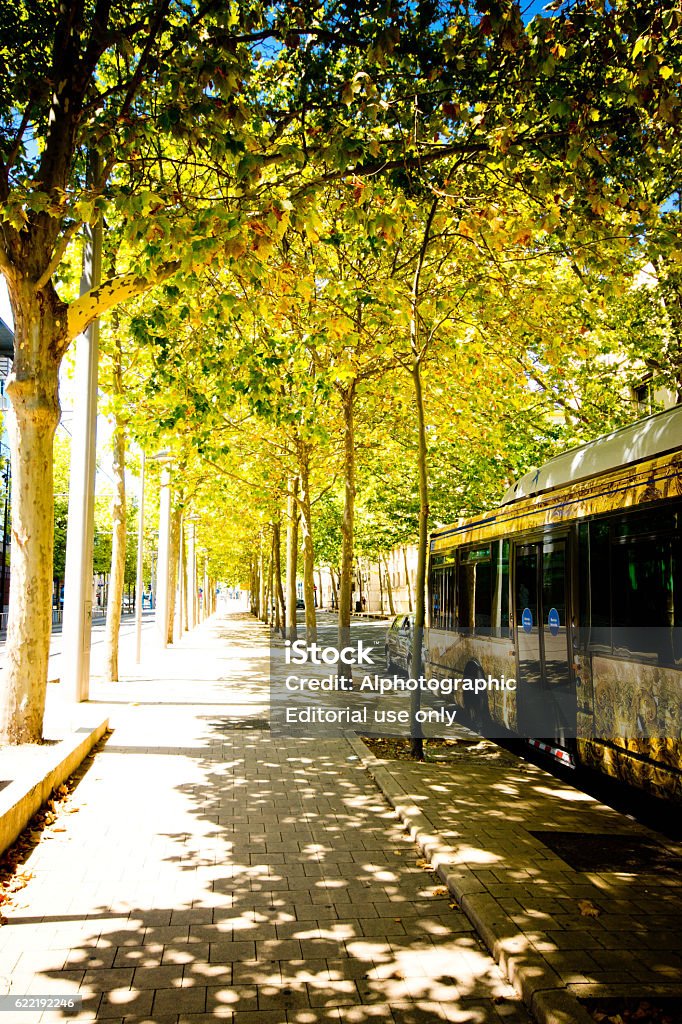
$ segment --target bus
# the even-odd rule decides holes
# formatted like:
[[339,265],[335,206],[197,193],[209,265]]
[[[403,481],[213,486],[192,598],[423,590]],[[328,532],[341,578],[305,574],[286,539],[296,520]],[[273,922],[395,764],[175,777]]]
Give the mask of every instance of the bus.
[[[675,406],[569,451],[530,471],[509,488],[498,508],[435,530],[430,537],[428,614],[425,641],[428,676],[464,681],[454,695],[475,726],[489,736],[520,735],[569,765],[585,765],[660,797],[682,802],[682,448],[682,406]],[[465,681],[479,679],[482,685],[465,687]]]

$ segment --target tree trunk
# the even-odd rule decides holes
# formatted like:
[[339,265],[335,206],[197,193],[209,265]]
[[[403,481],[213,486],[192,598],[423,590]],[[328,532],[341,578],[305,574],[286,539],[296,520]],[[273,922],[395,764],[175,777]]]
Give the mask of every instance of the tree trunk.
[[276,602],[276,619],[275,626],[277,630],[284,637],[286,632],[284,615],[285,603],[282,581],[281,552],[281,530],[280,523],[276,522],[273,526],[273,547],[275,578]]
[[[427,445],[421,373],[422,363],[427,348],[421,344],[419,311],[420,291],[420,277],[429,243],[431,228],[439,200],[437,195],[433,201],[426,221],[422,243],[413,280],[411,299],[410,338],[412,356],[411,373],[414,389],[418,431],[418,479],[420,500],[418,554],[416,581],[416,599],[411,667],[411,676],[417,680],[423,673],[422,655],[425,618],[426,567],[428,546],[429,495],[428,489]],[[411,727],[412,753],[415,758],[423,760],[423,732],[415,717],[420,708],[420,690],[418,686],[411,694]]]
[[384,555],[384,562],[386,574],[386,585],[389,608],[391,616],[395,616],[396,612],[394,604],[392,587],[387,557]]
[[2,695],[0,707],[0,742],[15,744],[41,742],[46,690],[51,626],[53,546],[53,440],[60,413],[58,394],[58,352],[66,333],[66,310],[51,286],[36,294],[32,285],[8,279],[15,321],[15,357],[7,385],[11,406],[8,422],[11,444],[12,504],[11,514],[11,580],[5,665],[0,677]]
[[318,608],[321,612],[324,607],[323,588],[323,584],[321,568],[318,571]]
[[182,513],[182,507],[180,501],[172,510],[171,517],[170,544],[169,557],[168,602],[167,643],[171,645],[174,641],[175,611],[176,593],[178,570],[180,525]]
[[299,452],[299,467],[300,491],[298,502],[302,536],[306,637],[308,645],[314,643],[317,639],[317,627],[315,603],[314,566],[315,559],[312,526],[312,519],[310,497],[310,481],[309,452],[308,446],[300,443]]
[[409,576],[409,572],[406,546],[403,546],[403,552],[404,564],[406,579],[406,583],[408,594],[408,609],[409,613],[413,613],[413,606],[411,586]]
[[333,568],[330,566],[329,568],[331,584],[332,588],[333,604],[338,609],[338,590],[337,586],[336,579]]
[[[125,474],[126,442],[125,429],[116,410],[114,416],[113,449],[113,465],[114,491],[112,505],[112,542],[110,576],[106,616],[105,639],[105,679],[110,682],[119,681],[118,655],[119,651],[119,636],[125,576],[126,542],[126,507]],[[122,395],[121,342],[116,336],[113,362],[112,391],[115,399]]]
[[181,537],[182,563],[180,566],[180,579],[179,584],[182,591],[182,606],[183,612],[181,626],[181,632],[190,630],[190,619],[189,606],[190,596],[188,582],[188,573],[189,561],[188,557],[187,532],[185,528],[184,516],[181,525]]
[[274,573],[275,567],[274,548],[275,544],[274,533],[274,524],[271,524],[271,546],[268,573],[268,613],[267,620],[272,629],[274,626],[277,603],[274,591]]
[[187,627],[192,630],[198,623],[198,604],[196,574],[196,522],[190,516],[187,540],[186,579],[185,577],[187,599]]
[[378,566],[378,572],[380,595],[380,611],[383,616],[384,610],[384,595],[383,588],[382,571],[381,560],[379,557]]
[[[421,361],[416,357],[412,370],[418,423],[418,472],[420,501],[418,555],[416,579],[416,593],[414,629],[411,668],[411,677],[418,679],[423,672],[422,654],[425,619],[426,566],[428,545],[428,528],[429,506],[426,435],[421,374]],[[416,757],[423,760],[423,740],[422,729],[415,717],[420,708],[420,689],[412,690],[411,711],[412,754]]]
[[268,619],[267,600],[267,591],[266,587],[267,581],[267,577],[265,564],[264,541],[262,531],[260,537],[259,558],[259,617],[263,623],[267,623]]
[[254,558],[252,563],[251,582],[251,612],[258,619],[260,612],[259,599],[260,587],[260,583],[258,563],[258,559]]
[[288,499],[287,508],[288,512],[286,548],[286,639],[293,641],[297,639],[296,605],[297,598],[296,585],[298,545],[298,507],[297,503],[298,479],[291,476],[288,486]]
[[[341,524],[342,544],[338,604],[338,644],[340,649],[350,645],[350,635],[354,530],[354,514],[356,489],[355,480],[354,407],[357,382],[353,379],[342,393],[343,429],[343,442],[344,446],[343,461],[344,499],[343,519]],[[350,666],[344,666],[344,670],[339,669],[339,679],[343,678],[343,671],[347,680],[352,681],[352,671]]]

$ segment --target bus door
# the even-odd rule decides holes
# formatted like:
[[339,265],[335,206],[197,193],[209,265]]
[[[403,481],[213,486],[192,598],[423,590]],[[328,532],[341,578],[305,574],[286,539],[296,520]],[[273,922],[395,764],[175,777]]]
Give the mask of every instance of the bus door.
[[571,670],[570,631],[568,627],[569,601],[569,567],[567,538],[548,538],[515,545],[514,564],[514,606],[517,664],[517,697],[519,730],[529,738],[543,739],[563,747],[575,736],[576,720],[575,689]]

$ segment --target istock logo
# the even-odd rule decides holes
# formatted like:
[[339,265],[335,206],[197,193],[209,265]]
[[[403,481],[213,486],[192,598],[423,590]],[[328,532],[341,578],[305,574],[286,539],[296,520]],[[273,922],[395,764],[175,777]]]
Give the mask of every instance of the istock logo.
[[285,660],[287,664],[295,664],[332,665],[340,662],[347,665],[374,665],[370,653],[372,648],[364,644],[361,639],[355,648],[350,646],[339,649],[333,646],[322,647],[316,643],[308,644],[303,640],[292,641],[285,641]]

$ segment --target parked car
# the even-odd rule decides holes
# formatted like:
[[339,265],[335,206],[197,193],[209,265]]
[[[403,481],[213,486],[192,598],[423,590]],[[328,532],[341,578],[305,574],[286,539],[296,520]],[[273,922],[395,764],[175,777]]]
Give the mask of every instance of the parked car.
[[[393,668],[399,668],[410,674],[414,633],[414,614],[402,614],[395,617],[387,632],[385,643],[385,660],[386,670],[389,671]],[[426,661],[426,650],[422,647],[422,661]]]

